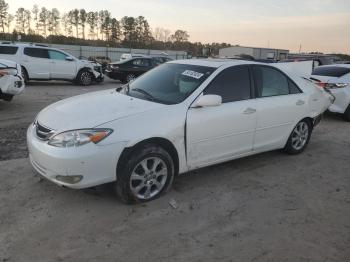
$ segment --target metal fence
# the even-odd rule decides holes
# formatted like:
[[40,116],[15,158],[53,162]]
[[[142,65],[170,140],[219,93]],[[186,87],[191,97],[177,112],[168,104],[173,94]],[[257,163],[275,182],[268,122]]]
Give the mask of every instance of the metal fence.
[[59,49],[71,54],[76,57],[85,57],[87,58],[91,56],[100,56],[109,57],[113,61],[119,61],[122,54],[129,53],[136,54],[151,55],[155,55],[165,53],[171,58],[176,60],[181,59],[187,59],[187,52],[183,51],[161,50],[139,49],[120,48],[102,47],[87,46],[71,45],[67,45],[49,44],[48,46]]

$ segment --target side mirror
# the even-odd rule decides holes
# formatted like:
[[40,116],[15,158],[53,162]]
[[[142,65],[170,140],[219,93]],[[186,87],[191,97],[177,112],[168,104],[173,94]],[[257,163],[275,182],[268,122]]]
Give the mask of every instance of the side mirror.
[[222,97],[218,95],[204,95],[200,97],[199,98],[194,104],[193,107],[203,107],[218,106],[222,104]]
[[73,58],[68,56],[68,57],[65,58],[66,61],[74,61],[74,59]]

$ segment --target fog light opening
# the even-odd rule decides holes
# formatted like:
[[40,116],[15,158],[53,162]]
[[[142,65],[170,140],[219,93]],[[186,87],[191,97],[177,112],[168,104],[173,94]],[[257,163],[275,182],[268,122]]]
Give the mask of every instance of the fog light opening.
[[67,176],[57,175],[56,177],[56,181],[57,180],[64,183],[71,184],[75,184],[79,182],[83,179],[83,176],[81,175]]

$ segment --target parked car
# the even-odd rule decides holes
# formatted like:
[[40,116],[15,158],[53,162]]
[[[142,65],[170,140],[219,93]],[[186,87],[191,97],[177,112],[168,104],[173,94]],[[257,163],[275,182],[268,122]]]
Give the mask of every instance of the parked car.
[[32,80],[66,80],[75,82],[85,86],[89,85],[94,81],[99,82],[103,81],[104,75],[103,77],[102,68],[100,64],[93,62],[84,60],[80,60],[65,52],[57,49],[48,47],[44,45],[34,44],[0,44],[0,58],[1,58],[13,61],[21,65],[23,79],[24,77],[25,82]]
[[140,54],[125,53],[121,55],[120,60],[121,61],[129,60],[133,58],[145,57],[145,55],[141,54]]
[[119,80],[124,83],[128,83],[128,82],[132,81],[139,76],[153,68],[159,65],[172,60],[173,59],[163,56],[143,56],[145,57],[134,58],[120,62],[110,63],[106,71],[106,75],[112,79]]
[[1,59],[0,60],[0,99],[7,101],[11,101],[13,99],[14,95],[17,95],[23,92],[25,86],[24,83],[23,79],[21,75],[21,69],[20,65],[12,61]]
[[28,130],[27,137],[30,160],[33,166],[40,174],[58,185],[79,189],[116,181],[116,191],[123,201],[130,203],[136,201],[147,201],[155,199],[170,188],[175,175],[203,167],[270,150],[283,149],[290,154],[300,154],[307,146],[314,128],[323,113],[331,103],[332,96],[311,82],[296,75],[287,74],[273,66],[247,61],[222,61],[216,60],[191,60],[173,61],[159,66],[118,90],[108,90],[86,94],[60,101],[42,110]]
[[350,64],[335,64],[333,65],[325,66],[321,66],[314,69],[312,73],[311,79],[315,80],[315,83],[329,91],[335,98],[334,103],[329,107],[329,111],[342,114],[347,121],[350,121]]
[[102,70],[104,73],[107,68],[108,64],[112,62],[110,58],[105,56],[91,56],[87,59],[90,61],[92,61],[98,63],[102,65]]

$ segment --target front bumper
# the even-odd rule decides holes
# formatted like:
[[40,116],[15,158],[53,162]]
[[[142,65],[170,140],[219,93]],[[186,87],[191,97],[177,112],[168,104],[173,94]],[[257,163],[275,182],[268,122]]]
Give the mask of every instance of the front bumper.
[[19,76],[9,75],[5,75],[0,78],[0,89],[2,93],[12,95],[17,95],[23,92],[25,85],[23,79]]
[[[116,168],[119,157],[123,150],[125,145],[124,142],[117,143],[106,145],[98,145],[91,143],[75,148],[59,148],[48,145],[47,142],[38,139],[35,133],[35,129],[33,125],[28,128],[27,135],[27,142],[29,153],[29,158],[32,165],[35,170],[44,177],[58,185],[76,189],[86,188],[106,183],[112,182],[116,180]],[[82,176],[82,179],[76,183],[66,183],[61,181],[62,176],[66,177],[77,176]]]

